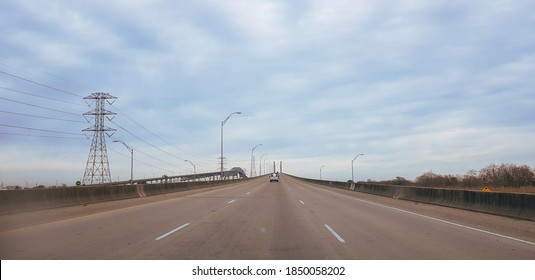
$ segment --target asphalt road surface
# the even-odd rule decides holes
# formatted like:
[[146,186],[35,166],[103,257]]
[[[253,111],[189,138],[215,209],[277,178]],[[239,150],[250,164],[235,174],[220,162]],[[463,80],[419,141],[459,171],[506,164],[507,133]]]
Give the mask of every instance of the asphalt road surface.
[[218,187],[143,198],[101,203],[0,216],[0,259],[164,259],[225,260],[242,259],[251,260],[364,259],[411,260],[444,259],[535,259],[535,222],[387,198],[315,185],[282,174],[280,182],[270,183],[266,176]]

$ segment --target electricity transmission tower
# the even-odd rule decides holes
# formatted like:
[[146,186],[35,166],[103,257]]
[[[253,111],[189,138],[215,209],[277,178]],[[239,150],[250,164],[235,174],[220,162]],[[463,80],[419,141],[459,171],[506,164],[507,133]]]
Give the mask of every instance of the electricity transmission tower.
[[[111,182],[111,178],[105,140],[105,132],[109,137],[117,130],[104,126],[104,120],[105,116],[113,116],[111,117],[106,117],[109,121],[117,114],[115,113],[104,109],[106,100],[114,100],[112,101],[106,101],[111,105],[117,98],[107,93],[97,92],[83,98],[86,99],[95,100],[95,109],[85,113],[82,115],[94,117],[94,125],[83,130],[85,132],[93,132],[92,142],[83,178],[83,184],[90,184],[107,183]],[[109,130],[112,134],[107,134]]]

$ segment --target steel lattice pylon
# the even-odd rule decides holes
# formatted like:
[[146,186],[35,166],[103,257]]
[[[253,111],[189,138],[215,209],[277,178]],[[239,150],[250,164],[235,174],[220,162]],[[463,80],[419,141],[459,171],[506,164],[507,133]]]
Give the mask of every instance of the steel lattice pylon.
[[[90,100],[95,100],[95,109],[83,114],[85,116],[90,116],[94,117],[94,126],[82,130],[85,132],[93,132],[92,142],[86,166],[82,183],[85,185],[90,184],[98,184],[111,182],[111,177],[105,139],[105,132],[108,136],[112,136],[106,132],[114,132],[115,129],[107,127],[104,124],[105,117],[110,120],[117,114],[115,113],[104,109],[106,100],[114,100],[112,101],[106,101],[111,105],[117,98],[107,93],[97,92],[83,98]],[[113,116],[111,118],[105,116]]]

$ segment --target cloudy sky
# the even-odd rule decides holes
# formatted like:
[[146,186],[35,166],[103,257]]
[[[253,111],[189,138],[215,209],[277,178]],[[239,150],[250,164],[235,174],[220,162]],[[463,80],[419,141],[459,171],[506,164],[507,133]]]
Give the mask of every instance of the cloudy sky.
[[282,161],[286,173],[318,179],[321,165],[323,178],[345,181],[351,178],[351,159],[362,153],[355,162],[355,180],[390,179],[399,176],[412,179],[428,171],[445,174],[464,174],[471,169],[478,170],[492,163],[535,164],[535,1],[370,1],[217,1],[18,1],[0,2],[0,179],[4,185],[71,184],[83,177],[91,142],[81,131],[93,125],[81,115],[91,109],[82,98],[94,92],[106,92],[118,98],[107,109],[118,114],[106,125],[117,130],[107,142],[112,179],[128,180],[130,171],[128,150],[115,140],[121,140],[134,148],[136,178],[193,173],[194,162],[198,173],[216,171],[219,167],[221,122],[234,111],[241,111],[242,115],[233,115],[224,126],[226,167],[240,166],[250,173],[251,150],[259,143],[254,155],[263,162]]

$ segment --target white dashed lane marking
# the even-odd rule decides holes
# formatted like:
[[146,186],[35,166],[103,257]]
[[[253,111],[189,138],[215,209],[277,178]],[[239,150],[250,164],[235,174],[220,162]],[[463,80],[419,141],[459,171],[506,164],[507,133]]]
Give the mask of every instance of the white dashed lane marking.
[[332,229],[329,225],[325,224],[324,226],[330,231],[332,235],[336,237],[341,243],[345,243],[345,240]]
[[181,226],[170,231],[160,236],[155,239],[157,241],[162,239],[182,229],[190,225],[190,223],[186,223]]

